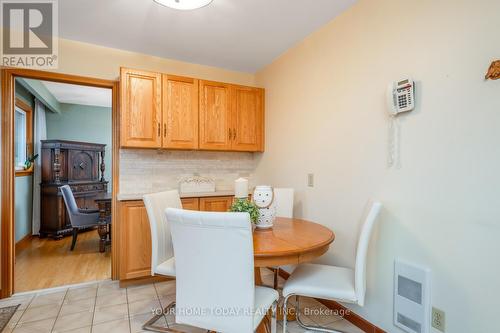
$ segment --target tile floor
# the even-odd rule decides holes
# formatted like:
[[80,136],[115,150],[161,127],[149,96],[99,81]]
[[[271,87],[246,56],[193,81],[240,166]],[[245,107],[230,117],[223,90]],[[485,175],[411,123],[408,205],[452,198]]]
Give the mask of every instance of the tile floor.
[[[61,332],[76,333],[131,333],[142,332],[141,325],[151,317],[153,309],[164,307],[175,299],[175,281],[157,283],[120,289],[117,282],[105,281],[98,283],[58,290],[16,296],[0,301],[0,307],[11,305],[20,304],[19,308],[3,332],[28,333],[57,333]],[[363,332],[340,317],[332,315],[316,315],[324,306],[311,299],[304,299],[301,303],[301,308],[308,308],[312,315],[304,317],[306,322],[319,324],[353,333]],[[290,322],[288,326],[288,333],[301,333],[306,331],[299,327],[296,322]],[[206,331],[184,326],[176,328],[188,333],[200,333]],[[162,326],[169,323],[171,328],[174,321],[173,316],[161,321]],[[263,274],[263,279],[266,284],[270,284],[273,276],[268,274]],[[278,332],[282,333],[282,326],[278,324]]]

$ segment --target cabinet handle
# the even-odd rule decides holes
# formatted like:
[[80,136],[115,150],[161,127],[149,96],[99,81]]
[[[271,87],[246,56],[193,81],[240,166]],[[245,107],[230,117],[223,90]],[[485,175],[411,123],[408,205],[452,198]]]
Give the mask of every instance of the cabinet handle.
[[237,130],[233,129],[233,140],[236,140],[236,131]]
[[161,125],[159,121],[158,123],[158,127],[157,132],[158,130],[158,136],[161,137]]
[[232,137],[232,133],[230,128],[229,130],[229,139],[230,141]]
[[167,135],[167,127],[165,122],[164,124],[164,137],[168,136]]

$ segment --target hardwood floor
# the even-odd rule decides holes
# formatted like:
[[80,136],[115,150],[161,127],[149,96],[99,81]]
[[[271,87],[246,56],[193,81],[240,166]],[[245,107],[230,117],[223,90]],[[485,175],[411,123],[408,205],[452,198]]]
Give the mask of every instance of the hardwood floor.
[[109,247],[105,253],[99,253],[99,239],[97,229],[80,233],[74,251],[70,251],[71,237],[66,237],[60,240],[42,239],[36,237],[23,241],[16,250],[14,287],[15,293],[48,288],[72,284],[107,279],[111,278],[111,253]]

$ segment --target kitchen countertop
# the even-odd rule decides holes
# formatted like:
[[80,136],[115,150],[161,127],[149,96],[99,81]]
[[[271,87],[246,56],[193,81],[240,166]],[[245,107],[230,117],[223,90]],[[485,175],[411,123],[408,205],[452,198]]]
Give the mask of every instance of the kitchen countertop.
[[[189,193],[180,193],[180,198],[187,198],[208,197],[217,197],[230,196],[234,196],[234,191],[230,190],[224,191],[207,192]],[[148,193],[121,193],[117,195],[117,201],[134,201],[143,199],[143,195]]]

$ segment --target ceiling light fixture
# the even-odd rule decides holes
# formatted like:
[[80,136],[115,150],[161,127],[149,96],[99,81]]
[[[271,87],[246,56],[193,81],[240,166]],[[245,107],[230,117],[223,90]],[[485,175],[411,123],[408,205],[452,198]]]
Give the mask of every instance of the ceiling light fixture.
[[206,6],[210,4],[213,0],[153,0],[156,2],[164,6],[180,10],[192,10],[201,8]]

